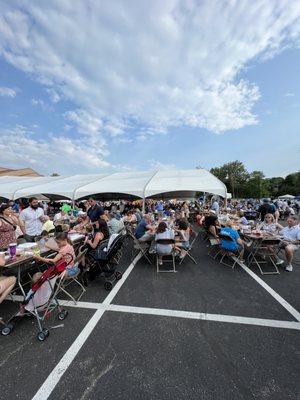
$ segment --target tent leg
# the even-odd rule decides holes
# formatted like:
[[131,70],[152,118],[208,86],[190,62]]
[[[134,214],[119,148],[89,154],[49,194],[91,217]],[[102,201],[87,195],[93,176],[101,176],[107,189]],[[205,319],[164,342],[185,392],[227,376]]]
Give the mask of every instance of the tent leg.
[[145,214],[145,198],[143,198],[142,209],[142,213]]

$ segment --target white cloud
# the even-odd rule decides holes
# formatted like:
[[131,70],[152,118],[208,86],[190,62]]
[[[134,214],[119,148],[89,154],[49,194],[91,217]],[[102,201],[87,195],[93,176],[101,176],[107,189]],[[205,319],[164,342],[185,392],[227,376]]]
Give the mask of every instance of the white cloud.
[[107,153],[104,147],[80,140],[63,136],[52,136],[42,139],[37,139],[35,134],[27,128],[21,125],[17,125],[10,129],[4,129],[0,130],[1,141],[0,145],[1,161],[4,165],[18,167],[29,166],[47,174],[53,172],[67,173],[72,174],[75,168],[83,172],[88,171],[94,171],[111,166],[102,156]]
[[54,89],[50,88],[51,89],[46,89],[47,93],[49,94],[50,100],[54,103],[56,103],[60,101],[61,99],[61,97]]
[[295,94],[291,92],[288,92],[284,94],[284,97],[295,97]]
[[159,170],[169,170],[176,169],[176,168],[175,164],[162,163],[162,162],[153,159],[149,159],[151,160],[148,160],[148,164],[150,168],[150,169]]
[[[256,85],[239,78],[239,73],[251,62],[272,57],[284,48],[299,44],[300,30],[300,1],[265,0],[218,1],[146,0],[125,1],[77,2],[66,0],[45,2],[33,1],[25,3],[17,0],[13,2],[3,2],[0,20],[0,54],[14,66],[32,74],[51,91],[54,102],[62,96],[77,105],[74,114],[67,115],[81,131],[99,135],[102,128],[112,136],[120,135],[127,127],[128,120],[149,128],[142,133],[141,137],[149,135],[152,127],[160,127],[164,131],[173,126],[185,126],[203,127],[217,133],[257,123],[257,118],[252,111],[253,106],[260,96],[259,89]],[[83,116],[84,111],[92,117]]]
[[7,87],[0,87],[0,96],[3,97],[8,97],[13,98],[17,95],[17,91],[15,89]]

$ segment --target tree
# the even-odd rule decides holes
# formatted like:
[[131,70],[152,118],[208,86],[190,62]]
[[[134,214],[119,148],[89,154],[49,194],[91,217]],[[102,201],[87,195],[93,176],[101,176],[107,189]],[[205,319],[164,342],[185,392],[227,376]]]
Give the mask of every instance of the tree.
[[257,198],[268,197],[269,195],[269,187],[267,182],[265,179],[264,174],[260,171],[252,171],[254,172],[250,173],[249,178],[247,182],[247,192],[246,190],[247,197],[253,198]]
[[277,197],[281,194],[283,194],[280,190],[284,182],[284,178],[280,177],[275,177],[271,178],[266,178],[265,180],[267,187],[268,185],[269,196],[276,198]]
[[227,163],[220,167],[213,168],[209,171],[216,176],[225,183],[227,187],[229,192],[231,192],[233,198],[236,197],[242,197],[245,193],[245,188],[249,175],[243,163],[237,160],[232,162]]
[[53,173],[49,176],[55,177],[60,176],[58,173]]

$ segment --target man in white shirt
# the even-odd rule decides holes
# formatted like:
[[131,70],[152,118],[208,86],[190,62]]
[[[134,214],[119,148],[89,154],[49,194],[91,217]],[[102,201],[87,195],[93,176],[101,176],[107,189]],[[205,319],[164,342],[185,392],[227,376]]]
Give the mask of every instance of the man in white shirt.
[[26,234],[25,233],[24,237],[27,242],[33,242],[37,236],[41,235],[44,219],[44,209],[39,207],[38,200],[33,197],[29,199],[29,207],[21,211],[20,215],[20,219],[24,222]]
[[287,261],[286,270],[290,272],[294,271],[291,263],[293,258],[294,252],[300,248],[300,228],[298,220],[296,216],[289,216],[287,220],[288,226],[282,229],[279,233],[284,238],[283,245]]

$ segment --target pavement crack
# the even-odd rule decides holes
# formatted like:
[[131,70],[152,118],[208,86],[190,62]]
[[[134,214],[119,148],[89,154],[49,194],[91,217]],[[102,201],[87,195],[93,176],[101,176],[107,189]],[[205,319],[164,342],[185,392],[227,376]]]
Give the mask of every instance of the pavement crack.
[[91,376],[91,381],[90,385],[86,388],[83,394],[80,399],[80,400],[84,400],[88,399],[90,394],[97,385],[101,378],[106,375],[109,371],[113,369],[114,365],[114,360],[116,359],[117,355],[114,349],[109,344],[109,348],[111,348],[114,354],[113,357],[107,366],[103,368],[100,372],[97,372],[97,368],[95,367],[93,368]]
[[13,356],[16,354],[25,347],[28,343],[29,342],[26,342],[22,344],[17,348],[11,352],[1,361],[0,366],[1,367]]

